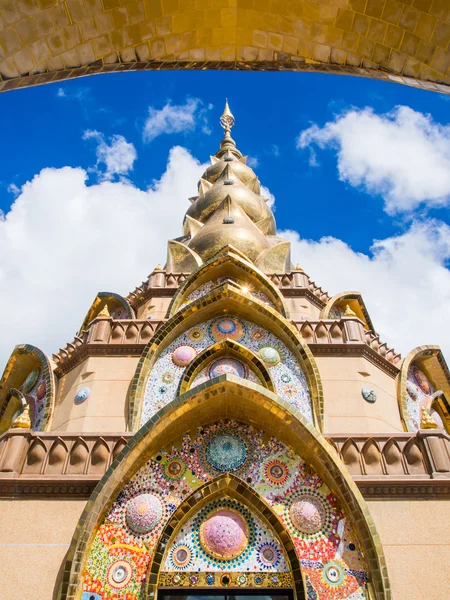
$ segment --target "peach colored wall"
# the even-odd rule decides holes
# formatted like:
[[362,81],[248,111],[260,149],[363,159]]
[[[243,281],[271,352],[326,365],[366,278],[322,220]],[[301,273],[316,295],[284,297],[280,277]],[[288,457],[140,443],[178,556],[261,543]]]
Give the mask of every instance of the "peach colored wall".
[[386,559],[394,600],[443,600],[450,597],[450,502],[443,500],[413,500],[407,501],[389,500],[368,501],[369,508],[381,539]]
[[[324,357],[320,356],[316,359],[323,385],[324,395],[324,430],[328,433],[366,433],[403,432],[397,400],[395,379],[364,358],[360,357]],[[362,397],[361,391],[362,387],[368,387],[376,391],[377,397],[376,403],[371,404]]]
[[5,600],[52,600],[57,577],[72,538],[77,523],[85,504],[85,500],[1,500],[0,505],[1,522],[0,545],[0,599]]
[[[158,320],[165,319],[167,310],[172,299],[172,297],[153,297],[137,310],[137,319],[146,319],[149,313],[152,315],[153,319]],[[150,310],[149,309],[152,305],[154,308]]]
[[284,302],[290,319],[295,321],[305,319],[314,320],[318,320],[320,316],[320,309],[314,305],[305,297],[285,297]]
[[[90,357],[71,371],[60,380],[57,391],[55,414],[50,426],[51,430],[85,432],[120,432],[126,430],[126,402],[129,386],[135,372],[139,357]],[[75,404],[74,399],[77,390],[82,387],[90,387],[90,397],[80,405]]]

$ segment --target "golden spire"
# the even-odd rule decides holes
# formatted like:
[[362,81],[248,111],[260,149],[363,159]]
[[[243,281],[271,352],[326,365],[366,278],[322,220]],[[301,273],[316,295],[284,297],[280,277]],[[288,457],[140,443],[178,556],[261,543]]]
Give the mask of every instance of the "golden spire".
[[30,429],[31,427],[30,410],[30,406],[27,404],[23,410],[14,420],[11,426],[13,428],[21,428]]
[[108,309],[108,304],[105,304],[105,305],[102,310],[101,310],[97,316],[97,318],[110,318],[109,307]]
[[349,304],[347,304],[345,308],[344,317],[355,317],[357,316],[355,312],[350,308]]
[[435,429],[438,427],[436,422],[434,418],[428,412],[425,407],[421,407],[421,416],[420,429]]
[[231,130],[235,123],[235,119],[233,114],[232,114],[228,104],[228,99],[226,99],[225,107],[223,113],[220,118],[220,124],[224,130],[224,138],[221,143],[221,149],[228,146],[232,146],[235,147],[236,145],[234,141],[231,137]]

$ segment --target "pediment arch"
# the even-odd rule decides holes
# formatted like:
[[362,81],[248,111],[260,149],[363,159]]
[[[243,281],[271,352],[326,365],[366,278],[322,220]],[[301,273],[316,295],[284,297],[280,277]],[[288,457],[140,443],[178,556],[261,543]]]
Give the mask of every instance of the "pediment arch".
[[353,313],[362,321],[366,330],[375,331],[371,318],[360,293],[356,291],[346,291],[337,294],[330,299],[322,310],[320,318],[324,319],[341,318],[345,316],[346,307],[348,306]]
[[270,392],[275,392],[275,388],[269,372],[262,360],[253,352],[241,344],[230,339],[225,339],[206,348],[192,361],[186,369],[180,381],[179,390],[179,394],[181,395],[188,391],[203,368],[216,359],[224,357],[232,357],[241,361],[258,377],[260,384],[267,388]]
[[[260,386],[238,383],[237,378],[224,376],[218,379],[207,382],[201,390],[194,389],[179,397],[157,414],[137,432],[120,454],[98,485],[80,519],[66,558],[67,577],[62,586],[59,597],[63,600],[76,596],[80,587],[80,579],[89,550],[98,529],[123,487],[151,457],[155,456],[157,461],[162,448],[172,447],[186,433],[187,439],[203,424],[214,423],[221,418],[236,420],[251,427],[257,427],[268,437],[273,436],[307,462],[336,496],[347,518],[356,530],[356,536],[368,568],[370,598],[377,600],[391,599],[389,583],[384,557],[379,539],[363,498],[344,465],[326,440],[296,411],[292,411],[284,401]],[[163,556],[158,554],[153,557],[159,561]],[[156,584],[155,578],[151,577],[150,584]]]
[[127,299],[116,293],[110,292],[99,292],[95,298],[86,315],[81,325],[79,332],[86,330],[93,319],[97,317],[101,311],[107,307],[108,311],[112,318],[119,319],[134,319],[135,315],[133,310]]
[[[241,253],[231,246],[227,246],[191,274],[177,291],[169,306],[166,317],[170,318],[175,315],[195,291],[211,282],[217,283],[211,287],[220,286],[220,280],[234,281],[237,288],[246,293],[258,292],[264,294],[273,305],[284,317],[288,317],[283,297],[279,290],[263,272],[258,269]],[[206,291],[201,295],[206,295]]]
[[229,284],[224,284],[220,289],[212,290],[205,300],[201,298],[183,308],[160,328],[156,335],[143,351],[132,384],[128,400],[129,420],[130,429],[136,429],[140,421],[146,389],[147,379],[158,358],[166,348],[183,333],[209,319],[229,314],[239,318],[243,318],[256,325],[265,328],[284,344],[300,367],[310,394],[312,417],[318,428],[322,428],[323,416],[323,390],[315,360],[307,344],[301,339],[293,325],[276,311],[257,299],[242,294]]

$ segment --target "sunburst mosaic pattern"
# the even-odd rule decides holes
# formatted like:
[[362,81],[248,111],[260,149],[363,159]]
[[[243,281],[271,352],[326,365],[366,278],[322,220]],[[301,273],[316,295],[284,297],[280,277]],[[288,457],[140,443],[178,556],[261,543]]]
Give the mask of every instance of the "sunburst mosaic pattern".
[[[185,435],[180,446],[158,452],[133,477],[118,496],[94,540],[86,568],[84,591],[98,593],[105,599],[144,600],[141,589],[161,532],[171,515],[181,503],[205,483],[226,472],[234,474],[248,484],[277,516],[290,535],[307,581],[309,598],[317,600],[327,600],[331,597],[350,600],[365,600],[367,578],[364,558],[359,550],[354,531],[334,495],[318,475],[295,453],[275,438],[265,439],[263,432],[234,421],[221,421],[198,429],[196,436]],[[176,575],[187,585],[196,586],[202,581],[212,586],[221,584],[221,579],[207,574],[220,571],[238,573],[247,581],[242,573],[251,572],[251,582],[258,573],[272,572],[271,585],[282,585],[284,579],[274,572],[281,573],[287,566],[283,551],[275,535],[251,509],[234,499],[225,496],[216,499],[203,507],[175,533],[175,539],[168,545],[162,571]]]
[[[218,341],[229,339],[236,341],[253,351],[262,361],[268,369],[278,395],[295,408],[309,421],[313,421],[311,400],[305,375],[292,352],[272,333],[248,321],[230,316],[224,315],[191,328],[181,335],[164,350],[158,358],[149,376],[144,396],[141,419],[141,426],[157,412],[176,397],[183,373],[195,356]],[[234,369],[238,375],[253,381],[259,381],[252,371],[238,365],[237,360]],[[211,377],[216,376],[217,368],[210,370],[210,365],[197,376],[195,383],[200,383]]]

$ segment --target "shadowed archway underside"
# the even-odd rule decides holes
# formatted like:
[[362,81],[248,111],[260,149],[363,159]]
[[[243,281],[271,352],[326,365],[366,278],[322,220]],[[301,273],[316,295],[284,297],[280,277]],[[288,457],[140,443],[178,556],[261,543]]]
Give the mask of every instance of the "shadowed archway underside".
[[361,76],[392,81],[443,93],[450,94],[450,5],[447,0],[324,0],[211,0],[7,0],[0,5],[0,91],[4,91],[94,74],[135,70],[187,69],[314,71]]

